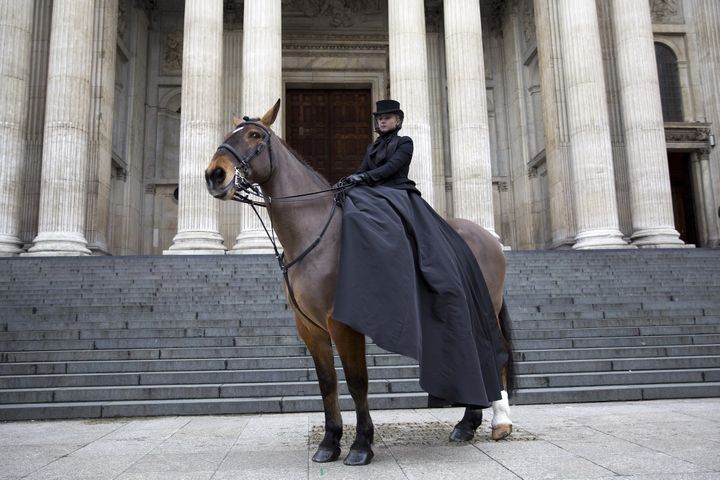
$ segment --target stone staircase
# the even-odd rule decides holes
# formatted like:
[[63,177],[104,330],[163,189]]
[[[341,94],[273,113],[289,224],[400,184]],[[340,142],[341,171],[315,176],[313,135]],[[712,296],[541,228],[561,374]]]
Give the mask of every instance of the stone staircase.
[[516,404],[607,401],[720,396],[720,250],[690,249],[669,250],[528,252],[510,252],[506,298],[511,308],[516,379],[514,400]]
[[[0,260],[0,420],[93,417],[308,411],[322,408],[312,360],[296,334],[293,317],[286,305],[276,261],[273,256],[170,256],[162,257],[17,258]],[[643,251],[543,252],[508,252],[507,298],[512,318],[516,379],[515,403],[538,403],[718,396],[720,390],[720,250],[682,250]],[[416,362],[368,344],[371,409],[425,407],[427,397],[419,388]],[[353,408],[340,368],[342,408]]]

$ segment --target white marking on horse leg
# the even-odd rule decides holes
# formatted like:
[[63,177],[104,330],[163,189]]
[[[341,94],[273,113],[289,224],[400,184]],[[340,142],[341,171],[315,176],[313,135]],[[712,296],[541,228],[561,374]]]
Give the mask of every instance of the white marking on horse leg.
[[502,399],[492,402],[493,416],[491,423],[492,428],[494,429],[500,425],[512,425],[512,422],[510,418],[510,409],[507,392],[503,390],[501,393]]

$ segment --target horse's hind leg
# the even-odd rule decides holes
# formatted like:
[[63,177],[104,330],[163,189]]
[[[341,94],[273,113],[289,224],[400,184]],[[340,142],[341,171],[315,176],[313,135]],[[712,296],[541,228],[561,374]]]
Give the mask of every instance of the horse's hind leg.
[[512,422],[509,416],[510,412],[510,408],[508,400],[508,394],[504,389],[501,393],[502,397],[500,400],[497,400],[492,403],[493,413],[493,418],[491,422],[493,440],[500,440],[509,436],[512,432]]
[[477,428],[479,427],[482,421],[482,409],[466,408],[464,416],[455,426],[449,437],[449,440],[457,442],[469,441],[473,439]]
[[340,445],[340,440],[342,436],[342,419],[339,406],[337,387],[337,377],[334,365],[332,346],[330,336],[327,332],[313,325],[308,325],[301,319],[296,317],[296,324],[299,333],[309,350],[313,358],[323,401],[325,417],[325,435],[312,459],[316,462],[323,463],[337,460],[341,452]]
[[349,390],[355,403],[357,422],[356,437],[344,462],[347,465],[365,465],[370,463],[374,455],[371,446],[374,439],[374,427],[369,413],[368,398],[368,376],[365,352],[365,336],[357,332],[343,324],[329,318],[328,325],[333,340],[340,356]]

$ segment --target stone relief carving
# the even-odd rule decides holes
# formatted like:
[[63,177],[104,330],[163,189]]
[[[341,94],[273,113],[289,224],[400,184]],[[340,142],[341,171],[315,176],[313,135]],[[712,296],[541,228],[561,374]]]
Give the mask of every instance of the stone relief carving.
[[683,14],[679,0],[650,0],[651,15],[654,23],[683,23]]
[[117,19],[118,36],[124,40],[127,29],[128,21],[128,0],[121,0],[118,5],[118,21]]
[[536,29],[535,24],[533,2],[530,0],[523,0],[524,4],[521,11],[522,19],[522,25],[523,39],[526,46],[527,46],[535,42]]
[[175,30],[167,35],[164,48],[163,63],[163,70],[167,72],[180,72],[182,68],[183,30]]
[[359,14],[376,13],[380,8],[378,0],[283,0],[283,9],[289,8],[301,14],[302,16],[314,18],[325,18],[329,20],[329,25],[334,28],[350,27],[354,25],[357,21],[363,19]]

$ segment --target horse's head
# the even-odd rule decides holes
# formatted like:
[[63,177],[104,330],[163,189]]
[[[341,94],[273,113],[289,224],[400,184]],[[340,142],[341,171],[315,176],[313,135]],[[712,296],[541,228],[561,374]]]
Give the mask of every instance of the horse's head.
[[273,133],[270,129],[278,114],[280,107],[280,99],[261,119],[233,118],[233,129],[218,148],[205,171],[206,186],[210,194],[219,199],[226,200],[231,200],[240,186],[255,184],[261,185],[269,180],[273,173],[273,163],[270,148]]

